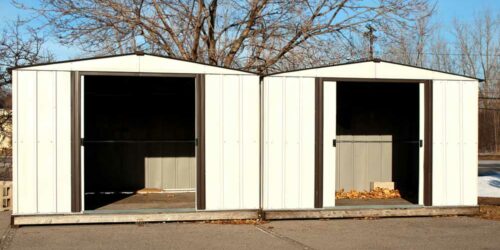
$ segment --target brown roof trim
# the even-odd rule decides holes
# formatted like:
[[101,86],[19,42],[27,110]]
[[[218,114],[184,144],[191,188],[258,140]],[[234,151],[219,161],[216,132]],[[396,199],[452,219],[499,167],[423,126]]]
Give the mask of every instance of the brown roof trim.
[[377,58],[371,60],[369,59],[363,59],[351,61],[343,63],[335,64],[331,64],[323,65],[315,67],[304,68],[292,70],[273,73],[265,75],[263,76],[271,76],[279,74],[295,72],[306,70],[317,69],[347,65],[361,63],[369,62],[373,62],[377,63],[381,62],[410,67],[415,68],[427,70],[440,73],[448,74],[456,76],[464,77],[469,78],[480,81],[484,81],[484,79],[454,73],[443,71],[428,68],[424,67],[420,67],[412,65],[400,63],[384,60]]
[[206,66],[210,66],[224,69],[233,70],[249,74],[260,75],[253,72],[237,69],[216,65],[212,65],[204,63],[186,60],[187,59],[174,58],[172,57],[155,54],[136,52],[132,53],[127,53],[114,55],[100,56],[92,57],[77,59],[65,60],[53,62],[34,64],[7,68],[8,72],[19,69],[31,67],[40,66],[50,65],[62,63],[67,63],[83,61],[99,59],[111,58],[115,57],[128,56],[132,55],[141,56],[147,55],[161,58],[174,60],[198,64]]

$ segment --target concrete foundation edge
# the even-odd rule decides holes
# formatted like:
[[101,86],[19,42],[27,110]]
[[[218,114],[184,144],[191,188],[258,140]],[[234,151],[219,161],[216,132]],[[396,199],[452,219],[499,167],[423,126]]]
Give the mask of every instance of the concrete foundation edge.
[[200,221],[223,220],[252,219],[258,218],[258,211],[220,211],[215,212],[196,212],[164,213],[145,213],[103,214],[78,214],[56,215],[13,215],[13,225],[19,226],[24,225],[36,225],[59,224],[89,224],[122,223],[164,222],[183,221]]
[[[174,213],[149,213],[100,214],[77,214],[55,215],[12,215],[12,226],[35,225],[77,224],[96,224],[119,223],[171,222],[178,221],[200,221],[223,220],[237,220],[256,219],[260,218],[258,210],[250,210],[246,211],[226,211]],[[263,212],[263,218],[267,220],[308,219],[327,219],[375,217],[413,217],[436,216],[466,216],[477,215],[479,212],[479,206],[467,206],[465,207],[430,207],[408,208],[390,208],[378,209],[370,208],[348,209],[324,209],[302,210],[276,210]]]
[[266,219],[273,220],[296,219],[328,219],[353,218],[376,217],[413,217],[436,216],[471,215],[475,215],[479,213],[479,206],[468,206],[466,207],[430,207],[408,208],[375,209],[374,208],[360,209],[334,209],[290,211],[266,211]]

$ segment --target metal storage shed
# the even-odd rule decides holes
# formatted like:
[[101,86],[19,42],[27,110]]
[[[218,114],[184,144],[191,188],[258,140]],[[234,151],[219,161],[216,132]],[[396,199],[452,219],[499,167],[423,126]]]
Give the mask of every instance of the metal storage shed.
[[[388,216],[455,214],[470,214],[477,203],[477,145],[478,79],[378,60],[365,61],[279,73],[262,77],[252,73],[141,53],[60,62],[13,68],[13,224],[83,223],[217,219],[254,219],[264,217],[268,219],[377,216],[380,212],[352,207],[338,208],[334,193],[340,188],[366,188],[369,181],[393,181],[411,197],[413,206],[406,210],[396,206],[381,206],[394,209],[382,213]],[[89,213],[85,207],[86,169],[95,169],[110,165],[107,157],[118,157],[120,166],[138,165],[143,168],[133,171],[112,169],[108,172],[139,178],[139,184],[174,190],[195,190],[192,210],[143,210],[131,210],[126,213]],[[192,146],[188,154],[164,155],[165,146],[145,156],[130,150],[91,150],[92,143],[127,143],[141,139],[146,143],[181,142]],[[124,178],[116,178],[109,174],[101,176],[92,176],[95,186],[121,183]],[[128,113],[137,115],[143,112],[159,114],[144,118],[148,121],[125,119]],[[122,96],[137,97],[136,93],[146,94],[129,105]],[[140,164],[126,162],[135,154],[144,157]],[[175,169],[176,176],[164,178],[165,162],[168,169]],[[425,210],[430,206],[449,206],[441,211]],[[171,91],[170,85],[184,86]],[[175,125],[164,125],[170,121],[178,121]],[[126,106],[121,112],[117,109],[121,104]],[[114,122],[108,122],[114,117],[122,117]],[[410,170],[401,170],[406,163]]]
[[[13,182],[14,188],[13,215],[60,214],[79,213],[85,210],[85,179],[100,178],[97,173],[93,176],[85,176],[85,148],[89,140],[84,133],[90,131],[86,126],[93,126],[93,134],[106,131],[108,138],[98,137],[101,143],[119,139],[123,143],[146,138],[142,143],[182,142],[192,145],[192,153],[184,166],[196,167],[194,172],[190,170],[184,186],[179,184],[178,188],[193,188],[196,182],[196,210],[235,210],[259,208],[259,142],[260,138],[259,119],[259,76],[252,73],[140,53],[67,61],[13,68]],[[160,108],[139,106],[144,109],[151,108],[159,115],[163,109],[171,113],[185,105],[192,107],[192,115],[182,116],[177,113],[174,120],[181,119],[193,123],[190,131],[175,130],[181,125],[170,129],[177,131],[172,134],[165,130],[157,133],[165,136],[160,138],[149,136],[156,127],[140,127],[141,121],[127,124],[95,125],[85,122],[86,116],[102,120],[114,116],[126,117],[127,112],[133,114],[135,105],[125,105],[130,110],[113,112],[109,107],[118,105],[110,101],[96,108],[85,104],[87,96],[85,88],[92,85],[95,89],[104,88],[98,95],[113,93],[112,87],[122,95],[134,94],[147,86],[149,81],[157,81],[155,86],[171,96],[154,100],[174,99],[180,104],[168,103],[175,108],[164,106]],[[191,86],[179,95],[189,96],[188,102],[161,86],[177,83]],[[140,184],[160,174],[143,169],[123,176],[141,176]],[[127,130],[129,126],[139,126],[130,138],[123,135],[116,128]],[[116,152],[126,163],[131,151],[107,151]],[[140,101],[150,103],[149,97],[154,98],[155,91],[148,92]],[[123,181],[124,177],[106,181],[111,184]],[[128,171],[126,168],[114,171],[119,175]],[[101,167],[107,166],[98,162],[91,162]],[[83,111],[84,107],[93,109],[88,112]],[[126,85],[131,81],[136,81],[134,85]],[[141,163],[148,165],[148,158]],[[105,86],[113,81],[113,87]],[[112,157],[100,154],[101,158]],[[105,108],[108,113],[99,111]],[[129,88],[125,93],[119,91]],[[163,82],[157,79],[168,79]],[[99,182],[107,182],[101,178]],[[104,100],[96,98],[91,100]]]
[[[336,207],[335,193],[340,188],[358,186],[361,190],[372,181],[396,181],[396,185],[407,189],[415,196],[414,205],[443,206],[477,205],[478,90],[478,79],[384,61],[372,60],[286,72],[265,76],[263,82],[263,206],[265,210],[306,209]],[[392,169],[400,173],[389,172],[384,176],[384,170],[377,169],[384,163],[383,141],[393,145],[392,159],[398,161],[400,156],[406,154],[405,163],[416,167],[403,171],[404,164]],[[397,142],[397,137],[387,128],[392,126],[399,131],[412,131],[410,136],[403,142]],[[352,152],[346,153],[349,148],[358,152],[355,157]],[[362,113],[371,109],[376,110],[369,114]],[[404,128],[398,128],[398,124],[406,124]],[[384,86],[385,92],[379,91]],[[405,147],[410,148],[404,153]]]

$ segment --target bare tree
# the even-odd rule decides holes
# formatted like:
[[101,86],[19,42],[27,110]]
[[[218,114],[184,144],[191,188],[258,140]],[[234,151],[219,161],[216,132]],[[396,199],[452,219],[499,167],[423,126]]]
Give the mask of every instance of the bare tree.
[[[94,53],[122,53],[139,49],[183,59],[261,72],[266,72],[294,66],[301,61],[312,64],[326,63],[322,60],[318,61],[315,56],[336,54],[344,56],[350,50],[338,45],[350,44],[349,37],[362,32],[365,25],[369,24],[382,31],[391,26],[405,26],[414,21],[417,12],[426,9],[428,0],[380,0],[368,1],[346,0],[163,0],[42,0],[40,6],[31,7],[18,4],[19,7],[33,10],[45,18],[47,25],[53,29],[63,44],[80,44],[84,50]],[[303,50],[312,51],[315,59],[303,58]]]
[[11,76],[7,69],[13,67],[38,63],[51,61],[53,57],[47,50],[43,49],[45,38],[40,36],[36,31],[26,26],[24,22],[18,19],[13,23],[9,24],[6,28],[0,31],[0,102],[1,106],[0,117],[0,138],[11,138],[11,122],[12,118],[11,107]]
[[390,33],[381,39],[382,45],[382,57],[388,60],[401,63],[423,67],[427,66],[427,57],[430,39],[434,35],[435,27],[431,22],[431,18],[435,11],[434,7],[429,7],[429,9],[425,9],[425,11],[421,11],[422,15],[416,18],[414,25],[401,27],[400,25]]
[[429,47],[430,47],[429,66],[430,68],[446,72],[459,72],[458,67],[458,62],[453,58],[452,53],[452,48],[447,40],[443,38],[441,34],[437,33],[430,42]]
[[[469,23],[454,20],[454,34],[456,38],[456,50],[459,51],[458,57],[460,73],[485,79],[480,88],[480,97],[487,97],[500,98],[500,15],[495,16],[488,10],[484,10],[480,15],[476,15],[473,22]],[[482,103],[485,107],[498,102],[488,101],[490,99],[486,99]]]

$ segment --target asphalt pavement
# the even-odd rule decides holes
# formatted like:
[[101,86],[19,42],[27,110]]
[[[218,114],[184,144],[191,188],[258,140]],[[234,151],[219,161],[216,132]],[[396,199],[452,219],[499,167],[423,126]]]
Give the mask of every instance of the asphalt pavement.
[[37,226],[29,226],[7,230],[0,244],[0,249],[239,249],[372,249],[498,249],[500,245],[500,221],[489,220],[473,217],[435,217],[431,218],[393,218],[377,219],[303,220],[275,221],[257,225],[244,225],[193,223],[118,224],[98,225]]

